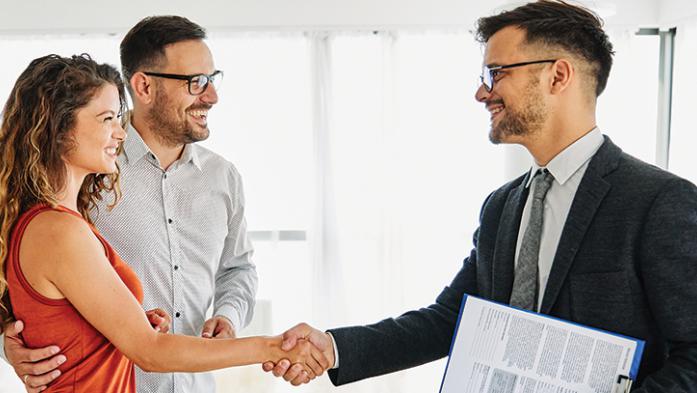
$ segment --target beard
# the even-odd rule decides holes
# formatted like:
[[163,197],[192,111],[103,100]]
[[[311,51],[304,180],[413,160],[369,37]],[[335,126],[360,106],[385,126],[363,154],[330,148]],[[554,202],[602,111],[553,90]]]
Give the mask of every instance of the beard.
[[[208,138],[209,134],[208,127],[197,129],[184,118],[179,118],[178,114],[170,98],[163,90],[158,90],[152,109],[147,113],[146,118],[148,125],[152,130],[156,130],[155,135],[162,144],[172,147],[202,141]],[[204,104],[195,104],[187,108],[186,111],[202,109],[209,109],[213,106]]]
[[[489,136],[490,141],[495,144],[504,143],[513,136],[519,137],[530,136],[540,130],[548,114],[548,112],[544,104],[542,96],[537,88],[539,85],[539,80],[533,79],[526,87],[520,97],[527,97],[527,106],[519,110],[511,106],[505,106],[503,117],[499,120],[497,124],[492,124]],[[503,104],[503,100],[491,101],[496,104]]]

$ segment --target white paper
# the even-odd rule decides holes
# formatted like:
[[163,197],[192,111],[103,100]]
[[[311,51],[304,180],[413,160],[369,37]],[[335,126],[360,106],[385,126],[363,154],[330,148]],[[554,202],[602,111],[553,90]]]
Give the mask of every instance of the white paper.
[[441,390],[442,393],[614,393],[618,375],[629,375],[637,345],[637,341],[541,315],[523,311],[470,296],[465,303]]

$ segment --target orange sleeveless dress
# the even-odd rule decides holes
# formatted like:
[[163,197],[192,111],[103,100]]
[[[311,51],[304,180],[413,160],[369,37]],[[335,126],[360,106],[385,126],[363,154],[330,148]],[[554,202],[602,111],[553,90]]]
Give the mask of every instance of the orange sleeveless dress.
[[[21,215],[14,227],[11,236],[6,271],[10,299],[15,318],[24,322],[25,326],[22,335],[27,346],[33,348],[57,345],[68,360],[58,367],[62,375],[51,383],[44,392],[99,393],[135,393],[135,376],[133,362],[128,359],[98,331],[85,320],[67,299],[49,299],[35,291],[24,276],[19,263],[19,248],[25,230],[30,221],[40,213],[49,210],[53,210],[75,215],[82,218],[80,214],[64,207],[53,208],[46,205],[37,205]],[[93,226],[90,227],[104,247],[107,258],[121,279],[142,305],[143,296],[141,284],[135,273],[125,264]]]

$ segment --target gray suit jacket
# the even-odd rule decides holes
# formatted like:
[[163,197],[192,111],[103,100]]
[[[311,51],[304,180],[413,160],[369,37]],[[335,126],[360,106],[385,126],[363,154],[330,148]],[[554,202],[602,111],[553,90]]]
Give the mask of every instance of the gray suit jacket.
[[[568,320],[646,340],[646,346],[635,388],[635,392],[697,392],[697,188],[692,183],[627,155],[606,137],[605,142],[591,160],[573,201],[558,247],[542,303],[541,312]],[[480,217],[480,226],[473,237],[475,247],[450,285],[444,289],[432,305],[372,325],[340,328],[330,330],[336,341],[340,359],[340,367],[329,372],[332,382],[337,385],[412,367],[447,356],[458,316],[462,295],[466,293],[504,303],[508,302],[512,288],[516,242],[523,208],[527,197],[526,174],[494,191],[484,203]]]

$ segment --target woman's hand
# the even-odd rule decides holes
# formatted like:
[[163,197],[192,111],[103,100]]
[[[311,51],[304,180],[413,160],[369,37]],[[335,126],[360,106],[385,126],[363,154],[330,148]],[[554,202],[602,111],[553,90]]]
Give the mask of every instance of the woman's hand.
[[286,352],[281,349],[282,337],[273,338],[273,359],[268,360],[277,363],[282,359],[288,359],[292,365],[297,364],[301,365],[310,380],[322,375],[324,371],[330,367],[329,361],[322,352],[307,340],[303,339],[299,339],[294,347],[290,350]]
[[146,311],[146,315],[151,325],[155,331],[162,333],[168,333],[171,323],[171,316],[165,311],[159,308]]

